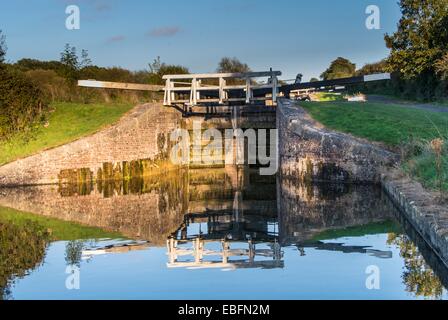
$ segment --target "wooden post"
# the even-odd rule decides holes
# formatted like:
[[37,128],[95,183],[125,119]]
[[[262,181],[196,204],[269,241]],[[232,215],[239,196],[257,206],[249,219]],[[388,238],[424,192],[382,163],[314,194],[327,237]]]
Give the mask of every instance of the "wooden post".
[[169,256],[169,261],[171,264],[175,262],[177,257],[176,256],[176,244],[175,240],[171,237],[168,241],[167,239],[168,252]]
[[248,242],[249,248],[249,260],[252,264],[254,262],[255,258],[255,244],[251,241],[253,240],[249,240]]
[[251,80],[249,77],[247,78],[246,79],[246,102],[248,105],[251,101],[252,97]]
[[171,106],[171,81],[172,80],[168,79],[166,81],[166,86],[164,100],[164,105]]
[[226,81],[223,77],[219,78],[219,104],[223,104],[226,99],[226,92],[224,88],[226,85]]
[[282,253],[281,252],[281,248],[280,244],[276,240],[273,246],[274,256],[274,260],[278,261],[281,260]]
[[223,251],[222,258],[222,262],[226,264],[228,263],[228,257],[229,245],[227,241],[228,240],[222,240],[222,245]]
[[167,106],[168,105],[167,96],[167,90],[168,92],[166,85],[167,87],[167,81],[166,81],[164,93],[163,105]]
[[171,94],[170,99],[170,103],[173,103],[175,99],[176,95],[175,97],[175,92],[176,91],[172,90],[175,86],[174,82],[170,82],[170,90]]
[[196,92],[197,90],[196,97],[196,104],[198,103],[197,101],[201,99],[200,94],[200,90],[197,89],[200,89],[202,82],[202,80],[197,80],[197,83],[196,90],[197,88]]
[[198,238],[194,240],[194,247],[195,261],[196,263],[200,263],[201,257],[200,243],[200,239]]
[[278,80],[277,76],[273,74],[272,74],[271,78],[272,88],[272,99],[273,103],[276,103],[277,99]]
[[195,104],[196,98],[196,82],[194,78],[193,77],[191,85],[190,100],[190,106],[194,106],[196,103]]
[[157,85],[153,85],[134,83],[129,83],[111,82],[107,81],[85,80],[78,80],[78,86],[81,87],[93,88],[112,89],[128,90],[143,91],[151,91],[155,92],[164,90],[166,86]]

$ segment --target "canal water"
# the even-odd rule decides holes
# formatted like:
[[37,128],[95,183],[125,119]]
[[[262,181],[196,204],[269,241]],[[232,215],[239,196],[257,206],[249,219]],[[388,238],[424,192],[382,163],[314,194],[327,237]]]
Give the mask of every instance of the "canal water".
[[230,167],[226,168],[176,171],[162,176],[89,184],[29,187],[0,190],[0,294],[3,299],[447,299],[448,274],[446,269],[378,187],[361,185],[305,184],[293,180],[259,176],[256,171],[248,168]]

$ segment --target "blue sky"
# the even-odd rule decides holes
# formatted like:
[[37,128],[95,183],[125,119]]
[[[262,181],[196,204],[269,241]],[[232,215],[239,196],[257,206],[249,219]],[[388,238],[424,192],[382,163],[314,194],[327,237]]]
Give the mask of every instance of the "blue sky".
[[[283,71],[283,79],[292,79],[299,72],[303,73],[306,80],[321,73],[338,56],[349,58],[359,67],[368,62],[374,62],[386,57],[388,53],[383,40],[384,34],[394,32],[400,16],[397,0],[218,0],[30,0],[0,0],[0,25],[7,37],[8,49],[7,60],[14,61],[26,57],[47,60],[59,59],[59,53],[67,42],[81,49],[87,49],[94,63],[103,66],[121,66],[135,70],[147,68],[147,64],[159,55],[167,63],[186,65],[193,72],[214,72],[222,56],[234,56],[247,63],[256,71],[272,68]],[[65,7],[72,4],[79,5],[81,12],[81,29],[69,31],[65,27]],[[381,8],[381,30],[369,30],[365,27],[366,7],[373,4]]]

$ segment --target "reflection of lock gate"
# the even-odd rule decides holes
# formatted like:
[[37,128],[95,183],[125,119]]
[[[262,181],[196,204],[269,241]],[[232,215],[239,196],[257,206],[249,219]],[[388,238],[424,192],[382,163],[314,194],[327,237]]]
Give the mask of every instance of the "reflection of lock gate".
[[[265,269],[282,268],[284,267],[283,255],[280,244],[276,241],[271,244],[272,249],[256,249],[256,244],[251,240],[247,240],[248,249],[230,249],[230,241],[226,240],[221,241],[222,251],[205,249],[206,240],[197,238],[192,241],[193,249],[178,248],[178,241],[171,237],[167,242],[169,261],[167,264],[168,268],[191,268],[195,269],[210,268],[232,269],[245,268],[261,268]],[[178,257],[184,257],[189,255],[193,261],[178,261]],[[218,260],[204,260],[205,257],[212,257],[214,256],[221,258]],[[247,257],[247,259],[241,260],[231,260],[232,257]],[[271,260],[264,260],[256,261],[256,257],[271,258]]]
[[[244,211],[241,206],[242,200],[242,192],[236,192],[234,197],[233,210],[208,210],[204,213],[185,214],[184,222],[176,232],[167,241],[167,245],[169,260],[167,267],[172,268],[221,268],[225,269],[248,268],[284,268],[281,247],[278,241],[278,226],[275,216],[270,219],[266,217],[262,217],[255,215],[244,215]],[[192,235],[188,231],[189,224],[199,222],[207,222],[207,232],[203,233],[200,227],[198,232]],[[221,251],[206,250],[205,243],[217,243],[221,242]],[[248,249],[231,249],[231,242],[248,245]],[[256,243],[262,243],[272,247],[269,249],[256,249]],[[178,248],[179,243],[185,244],[192,243],[192,249]],[[255,261],[257,256],[264,258],[271,258],[272,260]],[[204,257],[220,257],[219,260],[204,260]],[[178,257],[190,257],[188,261],[178,261]],[[247,257],[247,259],[232,260],[231,257]]]

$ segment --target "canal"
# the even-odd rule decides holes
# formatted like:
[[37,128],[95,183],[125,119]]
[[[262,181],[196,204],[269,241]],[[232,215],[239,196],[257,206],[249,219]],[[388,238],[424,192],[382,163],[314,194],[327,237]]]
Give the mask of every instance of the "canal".
[[260,176],[257,170],[242,167],[230,166],[225,168],[178,170],[159,176],[92,183],[0,189],[0,227],[1,231],[0,294],[3,299],[447,299],[448,271],[411,227],[379,187],[371,185],[313,184],[272,176]]

